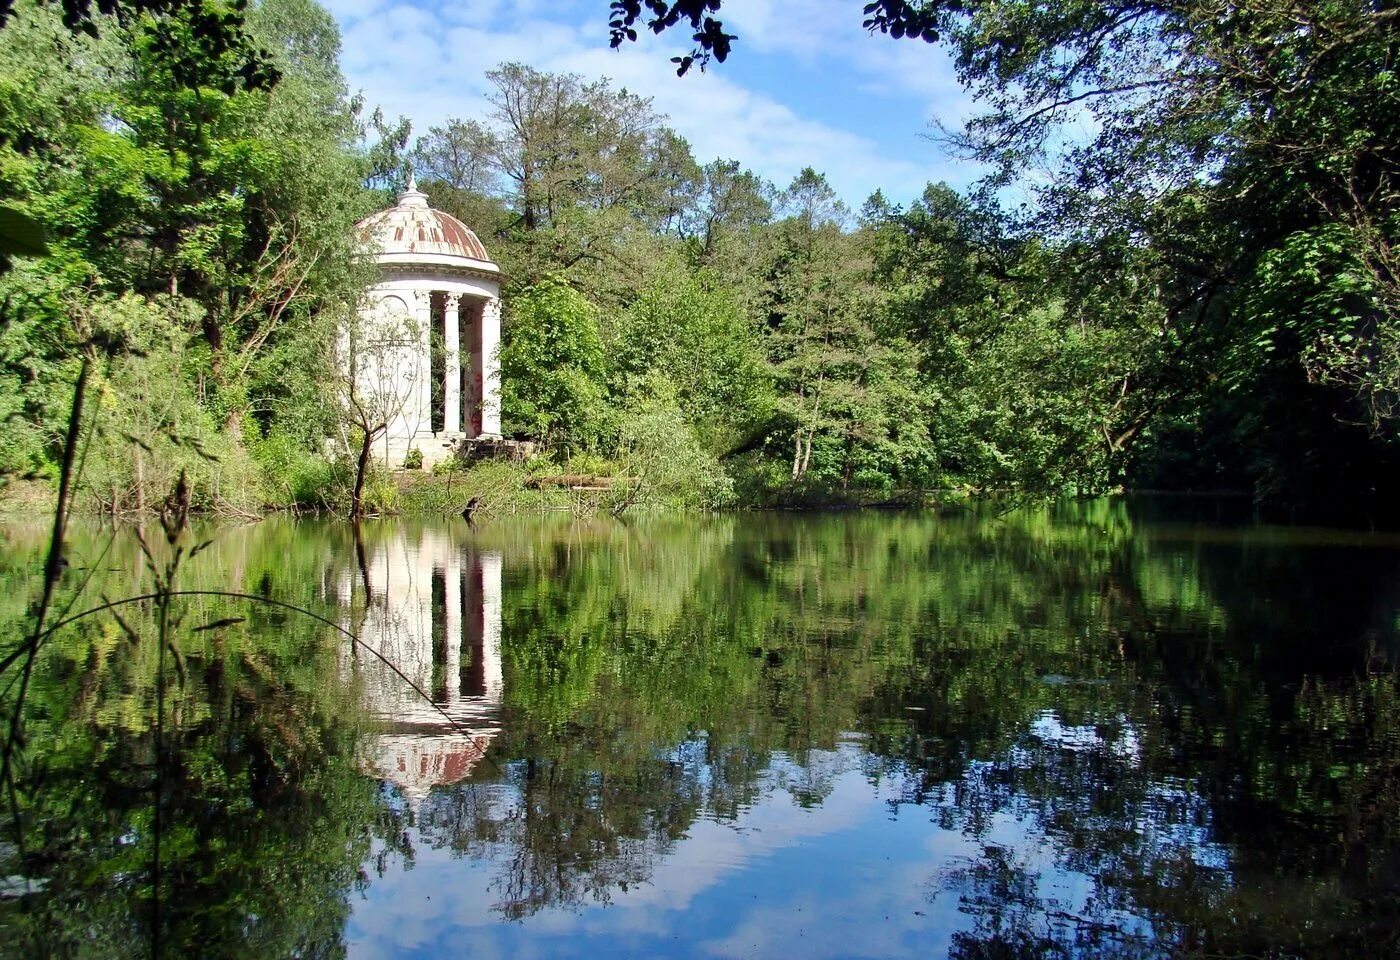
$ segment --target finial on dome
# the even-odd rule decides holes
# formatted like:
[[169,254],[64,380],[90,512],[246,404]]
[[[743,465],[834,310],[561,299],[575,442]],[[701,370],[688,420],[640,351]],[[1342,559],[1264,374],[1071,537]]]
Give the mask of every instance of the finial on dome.
[[398,194],[398,205],[402,207],[427,207],[427,195],[417,189],[415,175],[411,166],[409,164],[406,189]]

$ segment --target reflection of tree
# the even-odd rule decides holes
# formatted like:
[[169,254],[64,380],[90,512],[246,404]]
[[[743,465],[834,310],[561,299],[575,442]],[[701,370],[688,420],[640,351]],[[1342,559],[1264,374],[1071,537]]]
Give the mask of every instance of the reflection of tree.
[[[1356,679],[1375,660],[1378,609],[1395,609],[1384,565],[1348,569],[1346,553],[1206,535],[1199,540],[1172,529],[1166,542],[1153,543],[1150,528],[1102,562],[1065,563],[1043,572],[1040,607],[1003,643],[984,627],[1004,628],[1008,620],[954,619],[915,643],[921,668],[880,693],[870,716],[890,717],[899,702],[921,707],[910,720],[882,733],[874,748],[889,759],[888,773],[905,780],[904,802],[932,808],[942,824],[980,838],[999,815],[1014,817],[1056,853],[1056,867],[1096,878],[1098,894],[1060,931],[1045,922],[1057,908],[1016,897],[988,880],[1002,875],[991,852],[962,877],[982,879],[961,902],[978,919],[979,935],[959,938],[964,956],[1019,955],[1015,949],[1071,955],[1139,956],[1142,945],[1109,935],[1088,952],[1084,932],[1131,929],[1128,917],[1150,917],[1155,935],[1184,953],[1367,952],[1397,936],[1389,924],[1400,904],[1400,886],[1385,874],[1396,839],[1391,812],[1400,782],[1400,745],[1386,732],[1395,729],[1397,680],[1392,672]],[[1306,651],[1328,637],[1317,614],[1339,608],[1355,618],[1331,646],[1335,658],[1321,677]],[[1000,919],[1016,908],[1037,919],[1027,927],[1050,942],[1017,946]],[[1086,595],[1103,598],[1099,612],[1079,619],[1074,605]],[[989,576],[976,566],[1009,593],[1014,574]],[[1047,717],[1071,742],[1045,735]],[[1258,601],[1260,583],[1271,583],[1268,604]],[[1054,649],[1066,638],[1077,638],[1077,650]],[[1278,591],[1279,582],[1301,586],[1294,595]],[[979,655],[985,670],[965,661]]]
[[[165,956],[342,956],[341,932],[373,832],[393,836],[392,824],[354,767],[357,718],[343,709],[335,690],[333,641],[311,621],[260,608],[230,609],[224,601],[189,601],[178,610],[184,683],[171,683],[162,769],[162,876],[159,930],[155,930],[150,868],[154,825],[152,792],[157,744],[150,727],[157,656],[150,643],[131,644],[112,623],[93,620],[56,638],[47,650],[32,689],[31,780],[20,785],[25,798],[25,850],[0,852],[0,875],[34,877],[43,893],[0,901],[6,952],[27,956],[150,956],[157,933]],[[185,587],[235,586],[259,593],[275,578],[282,593],[295,583],[302,603],[315,606],[327,541],[287,535],[290,526],[273,523],[252,543],[235,536],[190,562]],[[120,537],[95,575],[93,592],[125,590],[134,552]],[[217,631],[192,632],[189,627],[234,615],[249,619]],[[100,553],[78,531],[72,556],[79,563]],[[139,611],[127,607],[127,621],[142,635],[151,626]]]
[[965,910],[976,918],[975,930],[954,933],[948,960],[1038,960],[1049,957],[1107,957],[1120,958],[1160,956],[1162,949],[1141,933],[1124,931],[1119,925],[1067,912],[1039,893],[1039,870],[1003,846],[987,844],[979,860],[942,878],[945,892],[958,894]]
[[[495,895],[505,917],[604,901],[646,880],[700,818],[732,823],[769,793],[819,807],[855,756],[896,817],[926,817],[974,842],[976,854],[931,876],[929,896],[958,904],[968,922],[954,942],[955,957],[1384,954],[1394,943],[1400,755],[1400,685],[1386,664],[1395,639],[1392,557],[1349,570],[1344,550],[1142,521],[1121,505],[1027,508],[1004,516],[644,519],[628,525],[544,521],[470,529],[401,524],[366,527],[360,566],[348,527],[273,524],[210,549],[209,567],[248,585],[304,583],[304,601],[338,603],[342,584],[369,581],[379,597],[398,587],[373,558],[396,542],[438,537],[453,556],[502,556],[499,732],[469,777],[436,786],[398,820],[364,793],[347,742],[355,726],[330,694],[339,660],[270,614],[192,651],[181,790],[171,792],[172,818],[187,828],[185,880],[220,865],[199,850],[228,849],[228,902],[209,889],[193,892],[184,928],[214,935],[246,909],[266,918],[268,944],[317,943],[338,921],[367,829],[395,842],[370,869],[414,855],[408,839],[496,864]],[[122,797],[121,772],[151,760],[137,722],[149,672],[108,637],[84,637],[47,666],[47,732],[80,718],[100,730],[49,754],[72,837],[48,849],[54,890],[101,891],[72,916],[106,931],[140,898],[114,880],[142,859],[121,846],[140,805],[79,794],[81,767],[94,764]],[[273,863],[310,863],[285,912],[263,902]],[[452,673],[438,649],[449,638],[430,616],[422,684],[445,690]],[[429,563],[417,580],[426,609],[446,609],[454,579]],[[1085,891],[1070,897],[1045,885],[1054,870],[1084,878]],[[264,744],[244,766],[222,737]],[[341,612],[369,629],[384,610]],[[1335,634],[1321,632],[1319,609],[1336,624]],[[1323,658],[1306,651],[1335,635]],[[76,879],[80,862],[100,883]]]
[[[1010,882],[1017,851],[986,855],[958,879],[976,928],[958,939],[961,956],[1141,955],[1148,932],[1189,951],[1268,944],[1270,935],[1309,944],[1296,918],[1330,914],[1314,941],[1339,935],[1366,901],[1331,888],[1338,817],[1354,817],[1353,842],[1395,847],[1381,804],[1359,810],[1360,796],[1394,796],[1392,753],[1357,764],[1356,744],[1372,742],[1395,691],[1394,677],[1315,679],[1289,688],[1266,641],[1325,597],[1301,592],[1296,610],[1261,607],[1242,589],[1241,554],[1254,558],[1255,587],[1286,556],[1288,581],[1330,580],[1363,611],[1380,587],[1307,566],[1309,551],[1233,537],[1135,525],[1122,506],[1022,510],[999,520],[853,517],[796,523],[753,517],[721,534],[683,524],[674,536],[696,536],[703,548],[680,548],[662,523],[637,535],[615,528],[501,531],[508,555],[530,557],[507,575],[506,644],[510,718],[498,755],[521,759],[507,780],[522,812],[518,821],[492,820],[480,843],[512,864],[500,887],[506,912],[516,916],[545,905],[603,898],[667,851],[667,840],[695,817],[731,817],[767,790],[786,790],[800,803],[822,803],[831,747],[846,730],[862,732],[877,776],[903,783],[902,802],[927,808],[944,827],[985,838],[1001,817],[1020,818],[1054,855],[1053,866],[1097,879],[1093,896],[1076,903],[1057,902]],[[1258,897],[1259,867],[1284,863],[1299,869],[1301,880]],[[796,761],[796,775],[768,776],[779,751]],[[1281,837],[1301,837],[1299,851],[1279,850]],[[1375,635],[1373,617],[1350,628]],[[1335,566],[1336,557],[1313,553],[1313,563]],[[452,843],[455,821],[437,840]]]

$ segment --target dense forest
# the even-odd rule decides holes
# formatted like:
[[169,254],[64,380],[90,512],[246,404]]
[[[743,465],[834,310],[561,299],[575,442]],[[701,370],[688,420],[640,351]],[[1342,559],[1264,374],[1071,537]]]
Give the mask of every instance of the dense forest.
[[[940,137],[991,172],[969,192],[934,183],[906,207],[877,194],[850,210],[815,167],[774,185],[732,159],[699,158],[649,101],[602,79],[552,74],[515,62],[490,69],[490,110],[417,132],[367,105],[342,78],[336,20],[312,0],[114,4],[115,15],[19,0],[0,27],[0,205],[5,221],[43,224],[47,256],[13,256],[0,279],[0,480],[56,476],[81,371],[95,412],[80,437],[84,495],[98,510],[141,511],[186,470],[200,505],[218,511],[344,504],[358,427],[346,414],[334,346],[370,275],[353,224],[390,201],[411,169],[434,205],[473,226],[508,277],[502,362],[505,428],[545,451],[522,469],[631,477],[630,498],[709,506],[903,498],[926,492],[1088,494],[1119,488],[1240,491],[1280,514],[1386,520],[1400,466],[1395,445],[1400,304],[1397,276],[1397,10],[1388,4],[1275,2],[871,4],[869,43],[924,42],[948,46],[982,113]],[[728,55],[730,39],[712,20],[695,20],[698,61]],[[684,21],[692,4],[656,5],[655,32]],[[641,15],[621,5],[614,37],[626,41]]]

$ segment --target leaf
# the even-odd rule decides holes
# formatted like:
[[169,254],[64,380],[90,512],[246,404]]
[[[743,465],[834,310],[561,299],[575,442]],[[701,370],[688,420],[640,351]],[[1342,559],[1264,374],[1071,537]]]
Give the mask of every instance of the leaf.
[[38,221],[10,206],[0,205],[0,256],[45,256],[49,252],[44,237],[43,227]]

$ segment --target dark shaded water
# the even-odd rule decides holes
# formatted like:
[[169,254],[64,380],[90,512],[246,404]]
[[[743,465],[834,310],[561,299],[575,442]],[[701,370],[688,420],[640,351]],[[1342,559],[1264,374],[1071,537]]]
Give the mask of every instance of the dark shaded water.
[[[202,532],[214,543],[180,570],[178,587],[236,589],[304,606],[363,637],[359,652],[329,627],[286,610],[209,597],[178,601],[174,643],[161,658],[150,609],[93,617],[54,638],[33,677],[21,779],[22,847],[10,822],[0,852],[0,953],[24,956],[208,956],[1147,957],[1170,956],[1388,956],[1400,952],[1399,538],[1238,524],[1208,504],[1142,500],[1026,509],[1007,515],[744,516],[609,524],[511,520],[472,530],[461,522],[369,524],[358,540],[344,524],[281,521]],[[148,585],[130,537],[96,528],[78,532],[65,588],[87,585],[74,610]],[[0,618],[14,643],[37,580],[41,531],[0,529]],[[157,673],[168,677],[163,729],[155,731]]]

